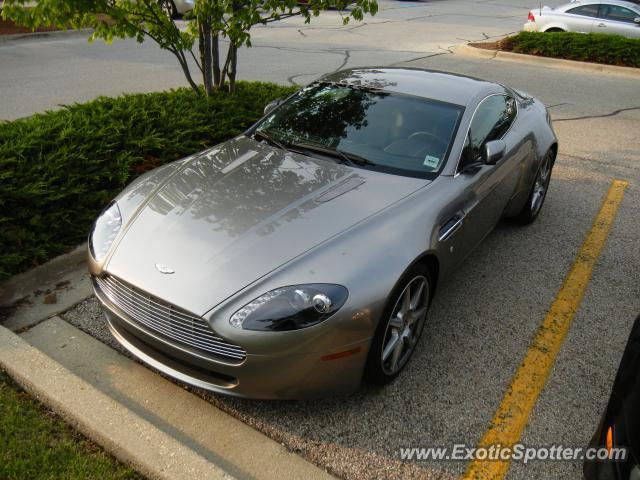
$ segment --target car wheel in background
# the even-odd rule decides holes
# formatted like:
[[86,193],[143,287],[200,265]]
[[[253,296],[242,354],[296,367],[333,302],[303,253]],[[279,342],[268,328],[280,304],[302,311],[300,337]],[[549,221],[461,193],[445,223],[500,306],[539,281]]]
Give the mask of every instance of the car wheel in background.
[[431,274],[426,266],[419,264],[410,269],[402,278],[392,293],[376,331],[368,356],[364,378],[371,383],[383,385],[397,377],[412,356],[425,324],[427,313],[431,298],[432,286]]
[[552,171],[555,160],[555,156],[554,152],[550,150],[545,156],[539,168],[528,198],[517,218],[521,223],[526,224],[532,223],[536,219],[540,212],[545,200],[549,185]]

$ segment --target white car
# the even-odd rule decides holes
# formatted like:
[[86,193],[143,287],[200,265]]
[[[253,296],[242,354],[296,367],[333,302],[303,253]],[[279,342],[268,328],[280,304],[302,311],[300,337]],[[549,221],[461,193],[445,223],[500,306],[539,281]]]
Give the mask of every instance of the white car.
[[564,31],[586,33],[600,33],[615,34],[633,38],[640,38],[640,6],[631,1],[613,0],[582,0],[569,3],[554,9],[546,6],[538,9],[534,9],[529,12],[528,20],[524,27],[524,31],[545,32],[557,32]]

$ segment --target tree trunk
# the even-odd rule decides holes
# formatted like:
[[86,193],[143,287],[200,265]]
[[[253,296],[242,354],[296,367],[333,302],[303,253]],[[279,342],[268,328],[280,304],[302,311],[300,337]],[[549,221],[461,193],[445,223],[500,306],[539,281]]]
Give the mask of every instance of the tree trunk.
[[196,94],[197,96],[201,96],[201,92],[197,85],[192,78],[187,60],[183,52],[173,51],[172,52],[176,57],[178,61],[189,84]]
[[237,67],[237,47],[231,43],[229,47],[229,51],[230,59],[228,70],[229,84],[229,91],[232,95],[235,91],[235,86]]
[[201,46],[201,63],[203,70],[203,79],[205,94],[209,97],[213,95],[214,87],[212,75],[212,56],[211,33],[211,24],[207,21],[201,21],[199,28],[199,42]]
[[225,78],[229,73],[229,71],[232,59],[232,45],[230,42],[227,54],[226,59],[220,74],[220,77],[218,85],[218,89],[224,89]]
[[216,34],[212,35],[212,55],[213,77],[213,81],[218,89],[220,84],[221,79],[220,58],[219,36],[216,32]]

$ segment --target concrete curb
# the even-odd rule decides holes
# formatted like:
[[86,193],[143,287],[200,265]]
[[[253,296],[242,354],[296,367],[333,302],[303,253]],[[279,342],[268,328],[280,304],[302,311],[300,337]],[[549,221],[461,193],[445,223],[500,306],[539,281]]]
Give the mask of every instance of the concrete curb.
[[84,333],[58,317],[52,317],[19,336],[0,326],[0,365],[21,385],[59,413],[73,426],[117,457],[149,478],[174,480],[249,478],[257,480],[279,480],[283,478],[303,478],[307,480],[329,480],[333,477],[324,470],[288,450],[282,445],[196,395]]
[[7,328],[16,331],[32,326],[47,318],[65,311],[93,294],[90,278],[86,264],[87,250],[86,242],[66,254],[57,257],[44,264],[23,273],[14,276],[0,285],[0,305],[6,312],[0,316],[0,322]]
[[153,479],[181,479],[190,480],[194,478],[229,479],[234,478],[216,465],[210,462],[84,381],[7,329],[0,327],[0,366],[24,388],[56,411],[81,432],[101,445],[121,461],[131,465],[144,475]]
[[467,44],[463,44],[453,47],[454,53],[478,58],[495,59],[505,61],[521,63],[537,66],[566,69],[586,72],[618,75],[640,78],[640,68],[624,67],[610,65],[544,57],[478,48]]
[[0,45],[13,42],[20,41],[43,39],[63,39],[69,37],[71,38],[79,36],[84,36],[91,33],[93,29],[86,28],[88,29],[70,30],[58,30],[46,32],[38,32],[24,33],[4,35],[0,35]]

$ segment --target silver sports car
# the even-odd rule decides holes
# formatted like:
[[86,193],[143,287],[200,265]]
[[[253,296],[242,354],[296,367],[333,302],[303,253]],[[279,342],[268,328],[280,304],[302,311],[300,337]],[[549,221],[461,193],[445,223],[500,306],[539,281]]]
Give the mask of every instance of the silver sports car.
[[537,99],[505,86],[465,76],[406,68],[359,68],[330,74],[282,101],[267,105],[265,116],[244,134],[199,154],[153,170],[132,182],[98,217],[89,238],[89,264],[96,293],[114,337],[136,357],[172,377],[215,392],[254,398],[288,398],[317,397],[355,391],[363,378],[382,385],[397,376],[409,360],[424,329],[429,329],[427,310],[438,285],[505,216],[529,223],[538,216],[545,198],[558,146],[547,109]]

